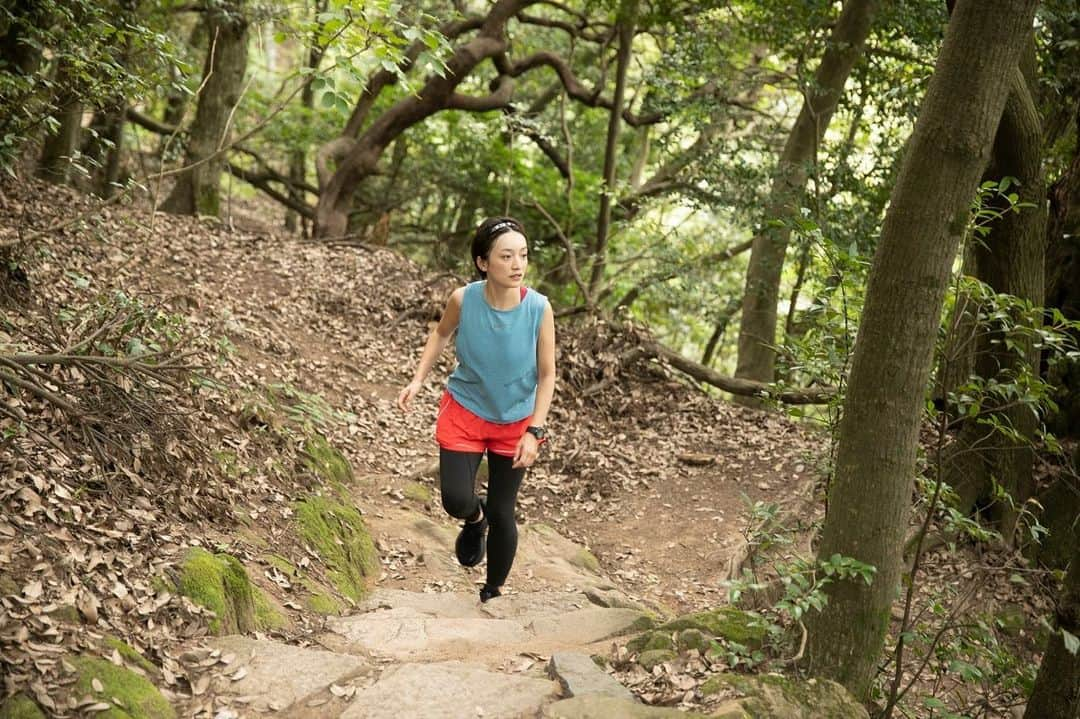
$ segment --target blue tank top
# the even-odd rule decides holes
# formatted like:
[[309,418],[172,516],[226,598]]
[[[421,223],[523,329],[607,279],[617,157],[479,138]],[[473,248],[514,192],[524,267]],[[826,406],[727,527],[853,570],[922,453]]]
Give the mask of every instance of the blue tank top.
[[485,280],[468,284],[465,288],[455,342],[455,348],[458,364],[448,380],[448,390],[457,402],[476,415],[490,422],[508,424],[527,418],[533,413],[538,379],[537,346],[541,323],[547,304],[546,297],[532,290],[528,290],[518,306],[508,310],[498,310],[491,307],[484,296]]

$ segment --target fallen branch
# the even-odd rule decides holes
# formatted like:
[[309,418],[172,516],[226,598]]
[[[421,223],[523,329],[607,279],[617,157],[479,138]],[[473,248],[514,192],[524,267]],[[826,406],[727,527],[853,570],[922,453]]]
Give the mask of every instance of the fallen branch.
[[836,389],[832,387],[808,388],[797,390],[779,390],[768,384],[750,380],[725,376],[712,369],[687,358],[655,342],[647,342],[642,345],[643,352],[650,357],[664,360],[674,368],[695,379],[736,395],[774,399],[785,404],[825,404],[835,397]]

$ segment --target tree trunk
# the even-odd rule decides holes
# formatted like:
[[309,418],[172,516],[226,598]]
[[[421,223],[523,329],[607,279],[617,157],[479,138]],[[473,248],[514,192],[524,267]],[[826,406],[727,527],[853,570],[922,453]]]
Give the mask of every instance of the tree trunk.
[[1080,653],[1070,652],[1066,647],[1061,630],[1067,631],[1074,637],[1080,637],[1080,551],[1073,558],[1065,579],[1056,610],[1056,628],[1042,661],[1032,694],[1024,714],[1025,719],[1077,719],[1080,715]]
[[[304,193],[300,188],[306,181],[307,154],[302,148],[291,151],[289,159],[289,178],[292,184],[289,190],[289,195],[294,201],[302,203],[306,201]],[[320,44],[319,37],[323,27],[321,22],[318,29],[312,33],[307,55],[307,67],[315,71],[319,66],[323,57],[324,49]],[[301,95],[301,105],[306,113],[312,113],[314,105],[314,91],[311,83],[307,83],[303,88]],[[296,211],[289,210],[286,215],[285,224],[287,229],[295,232],[303,220]],[[326,10],[327,0],[317,0],[314,10],[316,18]]]
[[[1013,72],[1009,96],[994,142],[992,160],[982,179],[999,181],[1008,176],[1020,181],[1015,190],[1021,202],[1034,205],[1016,212],[1007,212],[990,227],[990,234],[972,247],[973,275],[997,292],[1009,294],[1038,306],[1044,301],[1044,283],[1046,202],[1041,166],[1042,137],[1041,120],[1023,73]],[[1021,443],[970,420],[961,427],[947,474],[948,483],[956,489],[970,510],[979,500],[992,498],[993,477],[1008,493],[1017,507],[1025,503],[1034,493],[1032,446],[1038,418],[1025,406],[1016,406],[998,411],[1001,422],[1017,431],[1023,439]],[[1021,354],[1006,348],[1001,332],[985,326],[977,328],[974,371],[981,377],[1008,383],[1028,365],[1037,375],[1039,355],[1029,340],[1013,339],[1021,344]],[[990,515],[1008,543],[1012,542],[1017,515],[1016,508],[999,502],[991,506]]]
[[199,96],[195,119],[191,127],[185,162],[187,169],[178,175],[173,190],[162,206],[163,210],[176,214],[218,216],[220,208],[219,179],[226,160],[219,148],[226,144],[229,116],[239,100],[247,63],[248,20],[244,14],[243,0],[215,5],[205,14],[209,41],[203,76],[205,83]]
[[[739,335],[736,377],[763,382],[773,382],[774,374],[777,309],[781,276],[790,235],[787,219],[795,216],[809,177],[809,167],[816,157],[818,146],[830,122],[852,68],[859,59],[879,4],[878,0],[846,0],[812,84],[774,172],[760,232],[756,236],[747,270]],[[746,404],[756,404],[756,400],[741,400]],[[783,225],[773,226],[778,219]]]
[[839,432],[836,466],[818,556],[840,554],[876,567],[876,574],[869,586],[859,580],[837,581],[826,588],[829,600],[821,612],[809,616],[806,661],[811,673],[838,681],[860,699],[867,700],[899,585],[903,540],[908,525],[920,421],[944,296],[956,250],[967,225],[970,202],[990,152],[992,141],[1008,95],[1012,72],[1019,73],[1019,56],[1032,27],[1036,0],[958,0],[893,191],[871,271]]
[[79,145],[83,108],[81,98],[74,85],[75,79],[70,73],[68,65],[63,62],[57,71],[56,83],[57,91],[54,102],[57,108],[54,117],[58,123],[56,129],[45,137],[37,170],[38,176],[50,182],[62,184],[67,182],[74,155]]
[[617,58],[614,96],[607,131],[603,172],[603,184],[600,198],[596,240],[593,249],[593,260],[589,283],[589,294],[593,297],[597,296],[606,266],[607,243],[609,238],[612,201],[615,192],[616,166],[621,120],[624,102],[627,74],[635,31],[638,0],[621,0],[617,24],[619,43]]

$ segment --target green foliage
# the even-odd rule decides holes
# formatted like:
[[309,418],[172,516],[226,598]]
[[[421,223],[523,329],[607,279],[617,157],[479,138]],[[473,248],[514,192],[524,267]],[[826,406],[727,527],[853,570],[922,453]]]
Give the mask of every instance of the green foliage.
[[[824,588],[836,581],[872,582],[877,568],[852,558],[836,554],[811,560],[785,551],[792,543],[793,529],[781,523],[779,505],[760,501],[751,503],[744,498],[749,507],[749,521],[744,533],[748,548],[748,567],[744,567],[741,577],[727,582],[728,600],[735,605],[747,594],[766,596],[771,589],[770,583],[779,584],[780,594],[761,613],[760,625],[768,638],[767,647],[774,654],[780,654],[788,641],[784,627],[799,624],[808,612],[822,609],[828,601]],[[763,660],[766,654],[735,652],[745,663],[756,664]],[[760,565],[761,560],[766,554],[770,560],[767,577]]]
[[100,2],[91,0],[38,0],[28,3],[5,3],[0,9],[0,38],[9,48],[0,58],[0,106],[11,109],[0,117],[0,168],[10,169],[19,149],[37,128],[53,129],[59,124],[54,116],[61,105],[75,100],[91,110],[107,108],[130,97],[153,96],[157,87],[167,83],[167,71],[180,53],[163,31],[168,14],[155,4],[136,4],[132,10],[119,0]]

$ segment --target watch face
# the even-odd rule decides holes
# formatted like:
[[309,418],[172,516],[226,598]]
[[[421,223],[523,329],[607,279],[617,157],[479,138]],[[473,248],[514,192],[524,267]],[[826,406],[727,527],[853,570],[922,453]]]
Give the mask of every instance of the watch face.
[[526,432],[528,432],[538,439],[543,439],[546,435],[546,429],[542,427],[528,427]]

